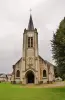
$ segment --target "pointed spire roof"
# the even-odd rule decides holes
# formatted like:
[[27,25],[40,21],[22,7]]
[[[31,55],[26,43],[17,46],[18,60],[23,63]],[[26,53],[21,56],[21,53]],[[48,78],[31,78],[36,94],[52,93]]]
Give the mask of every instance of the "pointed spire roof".
[[28,26],[28,30],[34,30],[33,20],[32,19],[32,15],[30,13],[30,17]]

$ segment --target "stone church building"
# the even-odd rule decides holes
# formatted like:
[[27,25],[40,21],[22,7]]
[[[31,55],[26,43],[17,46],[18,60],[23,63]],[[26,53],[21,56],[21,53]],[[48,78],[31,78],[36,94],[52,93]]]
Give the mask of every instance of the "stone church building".
[[30,15],[30,17],[28,27],[27,29],[24,29],[23,38],[23,50],[22,54],[23,52],[22,56],[23,55],[13,66],[13,71],[11,81],[12,83],[16,82],[17,83],[26,84],[31,83],[38,84],[42,83],[53,82],[55,79],[54,70],[54,66],[50,63],[42,58],[39,54],[38,45],[38,33],[36,28],[34,28],[32,17],[32,15]]

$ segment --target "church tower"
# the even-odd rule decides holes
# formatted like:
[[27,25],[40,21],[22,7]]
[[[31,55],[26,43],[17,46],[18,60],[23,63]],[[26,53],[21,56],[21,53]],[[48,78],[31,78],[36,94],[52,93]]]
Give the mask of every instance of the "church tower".
[[35,29],[34,26],[32,18],[32,16],[30,13],[30,17],[28,25],[28,29],[24,29],[23,38],[23,53],[22,62],[22,66],[23,66],[21,70],[22,72],[21,79],[24,79],[22,80],[23,84],[28,82],[30,80],[27,80],[27,76],[28,77],[31,78],[29,77],[34,77],[32,81],[36,84],[37,84],[38,80],[37,82],[38,78],[37,80],[38,76],[38,67],[39,69],[38,64],[38,35],[36,27]]

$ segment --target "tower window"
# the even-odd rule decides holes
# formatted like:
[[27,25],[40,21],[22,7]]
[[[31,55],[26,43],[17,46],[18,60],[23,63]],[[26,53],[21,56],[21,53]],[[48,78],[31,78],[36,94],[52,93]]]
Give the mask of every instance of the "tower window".
[[28,37],[28,47],[33,47],[33,37]]
[[30,37],[28,37],[28,47],[30,47]]
[[31,37],[31,47],[33,47],[33,37]]

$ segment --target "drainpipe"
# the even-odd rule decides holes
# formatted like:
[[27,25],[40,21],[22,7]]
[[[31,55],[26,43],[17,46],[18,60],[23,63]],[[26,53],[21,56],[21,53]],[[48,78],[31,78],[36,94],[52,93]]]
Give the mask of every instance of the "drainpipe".
[[48,67],[48,85],[49,83],[49,65]]

